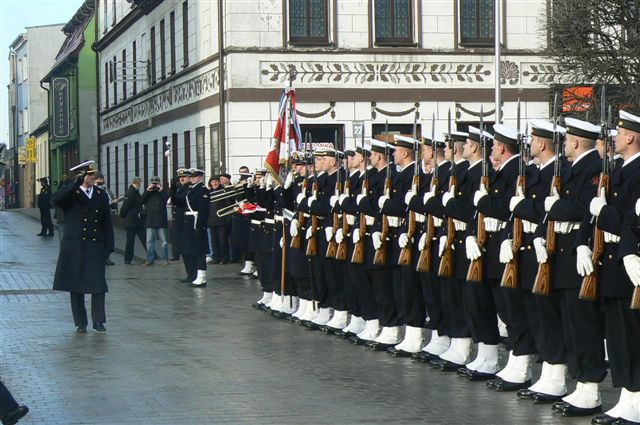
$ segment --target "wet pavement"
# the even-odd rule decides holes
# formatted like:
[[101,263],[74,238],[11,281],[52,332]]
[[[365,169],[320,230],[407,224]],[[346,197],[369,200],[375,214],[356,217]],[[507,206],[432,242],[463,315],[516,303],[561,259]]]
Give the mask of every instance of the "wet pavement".
[[[208,287],[193,289],[177,282],[184,274],[182,263],[174,262],[167,266],[124,265],[122,255],[111,255],[117,265],[106,268],[108,282],[106,335],[89,329],[87,334],[76,334],[71,314],[68,294],[51,291],[59,243],[58,238],[41,238],[34,235],[41,229],[38,222],[24,213],[0,211],[0,376],[21,403],[29,405],[31,412],[20,424],[387,424],[589,424],[590,418],[566,419],[552,414],[549,407],[517,399],[513,393],[497,393],[486,388],[484,382],[472,383],[451,373],[436,371],[423,364],[366,349],[328,335],[274,319],[249,307],[261,295],[258,281],[238,276],[239,265],[211,266],[208,272]],[[605,407],[614,405],[618,394],[607,379],[602,387]],[[123,243],[123,230],[116,229],[116,243]],[[143,254],[138,243],[137,256]]]

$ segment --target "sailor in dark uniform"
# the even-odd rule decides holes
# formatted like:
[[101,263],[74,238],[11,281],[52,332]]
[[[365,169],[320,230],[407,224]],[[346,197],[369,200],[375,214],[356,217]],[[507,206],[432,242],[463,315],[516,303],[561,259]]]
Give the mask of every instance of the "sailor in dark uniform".
[[189,178],[186,168],[179,168],[177,171],[177,179],[173,179],[170,189],[170,198],[173,212],[172,231],[172,260],[177,261],[183,250],[183,236],[184,216],[186,205],[186,195],[190,187]]
[[105,275],[105,259],[114,249],[114,236],[108,197],[105,191],[94,187],[96,170],[93,161],[88,161],[69,170],[77,174],[74,182],[67,184],[55,193],[53,201],[65,211],[66,227],[64,238],[61,243],[59,256],[52,289],[70,292],[72,311],[77,332],[85,334],[87,326],[87,314],[84,301],[85,294],[92,294],[91,304],[93,328],[100,332],[106,331],[105,294],[108,290]]
[[37,198],[37,205],[40,211],[41,227],[42,225],[41,232],[37,236],[54,236],[53,224],[51,214],[51,188],[48,182],[47,176],[42,178],[38,179],[42,186]]
[[192,168],[187,171],[190,176],[190,187],[187,193],[185,201],[186,205],[183,228],[183,254],[185,266],[187,270],[187,277],[182,282],[190,282],[191,287],[206,287],[206,256],[208,249],[208,241],[206,227],[210,207],[209,192],[204,183],[204,171]]

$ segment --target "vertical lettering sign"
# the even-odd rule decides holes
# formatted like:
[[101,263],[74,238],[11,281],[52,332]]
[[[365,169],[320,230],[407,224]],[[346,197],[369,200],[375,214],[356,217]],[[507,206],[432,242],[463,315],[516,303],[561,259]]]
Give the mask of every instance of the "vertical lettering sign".
[[53,137],[59,139],[68,138],[70,131],[69,108],[69,82],[68,78],[58,77],[53,79],[52,83],[53,87]]
[[198,169],[204,170],[205,166],[205,127],[196,128],[196,165]]

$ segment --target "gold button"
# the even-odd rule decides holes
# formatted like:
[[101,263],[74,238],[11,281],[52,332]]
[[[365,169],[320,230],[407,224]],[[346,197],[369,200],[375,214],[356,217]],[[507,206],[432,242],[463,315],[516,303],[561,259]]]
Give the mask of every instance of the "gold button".
[[97,223],[99,221],[96,219],[93,221]]
[[497,189],[495,189],[494,192],[497,193],[500,191]]
[[617,193],[614,192],[613,196],[616,197],[617,197]]
[[461,196],[462,194],[462,192],[458,192],[458,196]]
[[94,238],[91,240],[95,242],[97,240]]
[[87,221],[87,218],[84,218],[84,221]]
[[566,194],[570,194],[570,190],[566,190],[565,194],[566,192]]
[[560,248],[560,252],[564,252],[564,249],[562,248]]
[[529,246],[528,244],[527,249],[527,250],[531,250],[532,249],[530,244]]
[[533,194],[532,197],[534,200],[536,198],[536,194]]
[[611,254],[609,254],[608,257],[611,261],[613,259],[613,255]]
[[83,227],[83,231],[86,231],[87,230],[86,226],[84,229]]
[[86,238],[84,236],[83,239],[84,240],[86,241]]

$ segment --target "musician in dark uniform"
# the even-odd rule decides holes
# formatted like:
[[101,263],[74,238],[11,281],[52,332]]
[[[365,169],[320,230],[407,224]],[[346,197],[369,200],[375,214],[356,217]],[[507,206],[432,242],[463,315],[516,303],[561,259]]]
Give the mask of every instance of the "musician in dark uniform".
[[39,236],[54,236],[54,231],[51,213],[51,188],[49,185],[47,176],[37,180],[41,183],[41,192],[38,194],[37,203],[40,213],[41,228],[41,232],[36,235]]
[[611,186],[604,199],[600,195],[590,202],[590,212],[597,217],[596,225],[604,231],[605,248],[601,259],[602,263],[599,268],[599,295],[604,318],[606,339],[613,386],[622,389],[618,403],[602,416],[594,418],[593,422],[604,423],[616,418],[621,423],[640,423],[640,310],[630,308],[631,300],[634,291],[640,291],[640,259],[639,255],[640,237],[640,228],[638,224],[638,214],[640,207],[640,117],[621,110],[618,121],[618,132],[615,138],[615,153],[621,155],[623,162],[616,166],[611,177]]
[[[230,245],[244,262],[244,266],[239,273],[242,275],[252,275],[255,271],[253,254],[249,252],[248,247],[250,224],[250,216],[243,214],[233,214],[232,219],[230,237]],[[254,176],[249,172],[249,167],[243,166],[239,168],[240,178],[240,183],[245,183]],[[246,199],[246,185],[234,198],[237,203],[243,203]]]
[[[576,243],[582,223],[589,220],[589,202],[596,194],[602,165],[594,144],[600,132],[600,128],[590,123],[566,117],[566,139],[564,147],[565,155],[571,165],[563,168],[561,192],[554,190],[551,195],[546,197],[544,206],[547,213],[547,222],[537,228],[534,244],[539,262],[551,261],[551,294],[560,298],[562,322],[545,324],[545,320],[554,319],[539,311],[543,328],[562,327],[567,353],[567,364],[570,377],[578,381],[575,391],[552,405],[553,409],[564,416],[588,416],[601,411],[599,384],[606,375],[603,339],[605,335],[598,303],[580,300],[578,296],[583,278],[576,269],[576,261],[585,255],[584,249],[576,250]],[[553,221],[557,241],[554,255],[547,257],[545,242],[548,221]]]
[[85,294],[91,294],[91,314],[94,329],[99,332],[106,332],[105,294],[108,290],[105,274],[105,259],[114,249],[114,236],[108,197],[104,190],[94,187],[96,170],[93,161],[88,161],[69,170],[77,174],[74,182],[66,185],[55,193],[53,201],[64,211],[66,219],[66,231],[61,246],[52,289],[70,293],[72,311],[77,332],[86,334],[87,322],[87,314],[84,301]]
[[[512,315],[519,315],[525,318],[527,327],[514,342],[513,351],[517,354],[536,354],[543,363],[540,378],[532,386],[517,391],[518,398],[533,400],[538,403],[546,403],[556,401],[567,393],[566,378],[567,362],[564,338],[561,325],[561,304],[558,291],[551,292],[550,296],[539,296],[532,293],[538,267],[533,241],[537,227],[545,217],[544,200],[549,193],[554,172],[556,158],[554,140],[554,125],[547,120],[533,119],[531,123],[530,155],[539,165],[528,165],[525,172],[526,185],[524,191],[517,190],[516,194],[510,199],[509,208],[515,218],[521,219],[523,232],[521,248],[517,258],[518,275],[517,280],[518,287],[511,291],[520,291],[521,303],[517,305],[514,298],[508,306]],[[555,125],[557,142],[562,144],[566,131],[563,127]],[[507,258],[500,260],[506,263],[512,252],[511,238],[502,243],[507,245]]]
[[184,243],[182,252],[187,273],[187,277],[180,281],[185,283],[190,282],[191,287],[206,287],[206,256],[208,249],[208,240],[206,230],[210,202],[208,189],[204,186],[204,171],[192,168],[188,170],[190,177],[190,187],[185,198],[186,206],[183,227],[183,238]]
[[171,239],[172,245],[172,260],[177,261],[182,253],[183,245],[183,236],[184,214],[186,206],[186,197],[189,187],[189,177],[187,174],[187,170],[183,168],[179,168],[177,171],[177,179],[172,180],[170,188],[170,197],[173,215]]

